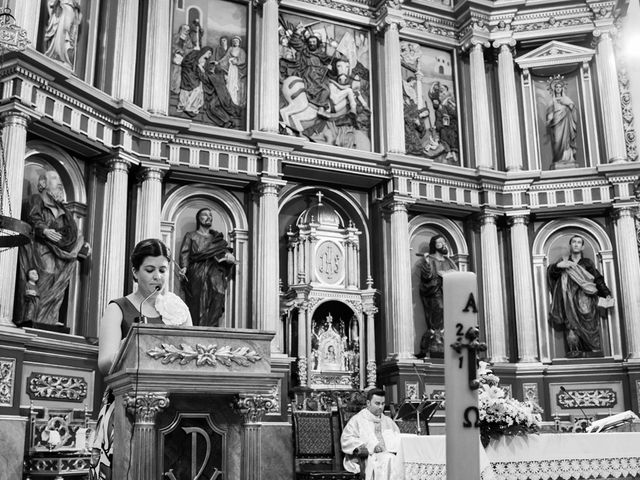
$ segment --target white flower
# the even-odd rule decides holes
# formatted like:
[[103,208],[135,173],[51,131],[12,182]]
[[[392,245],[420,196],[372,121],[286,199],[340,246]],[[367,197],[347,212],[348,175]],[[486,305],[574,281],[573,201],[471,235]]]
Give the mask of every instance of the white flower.
[[192,322],[189,310],[187,306],[181,298],[171,292],[165,292],[156,297],[155,307],[158,312],[162,316],[162,320],[164,324],[176,326],[191,326]]

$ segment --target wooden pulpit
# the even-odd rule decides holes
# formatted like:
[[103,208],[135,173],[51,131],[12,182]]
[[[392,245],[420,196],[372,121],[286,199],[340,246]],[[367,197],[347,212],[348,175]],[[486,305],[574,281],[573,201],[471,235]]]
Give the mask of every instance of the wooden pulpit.
[[[260,440],[260,422],[263,415],[278,405],[279,375],[271,372],[270,348],[274,333],[255,330],[206,327],[178,327],[163,325],[135,324],[125,339],[105,383],[113,389],[115,397],[115,430],[113,471],[112,478],[138,480],[156,480],[160,478],[171,478],[171,473],[163,470],[161,449],[156,423],[157,414],[168,407],[173,395],[192,396],[200,400],[220,396],[232,396],[236,413],[244,418],[241,444],[242,454],[242,479],[260,480],[260,459],[256,447]],[[207,450],[206,459],[191,456],[192,469],[202,470],[203,478],[212,478],[222,467],[211,464],[211,456]],[[182,429],[193,434],[193,442],[197,442],[196,433],[205,435],[194,427]],[[212,441],[204,437],[207,449]],[[199,474],[192,471],[190,479]]]

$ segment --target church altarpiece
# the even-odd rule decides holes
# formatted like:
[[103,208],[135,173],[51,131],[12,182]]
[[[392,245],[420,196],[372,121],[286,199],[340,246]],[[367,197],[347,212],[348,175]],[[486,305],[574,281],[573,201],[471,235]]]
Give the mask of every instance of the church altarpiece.
[[287,257],[286,288],[282,295],[281,310],[287,324],[288,348],[292,357],[297,357],[297,386],[303,389],[339,391],[361,389],[375,384],[375,370],[373,334],[373,319],[377,310],[374,304],[375,292],[369,283],[365,289],[361,287],[361,260],[360,238],[362,233],[352,221],[337,213],[333,201],[330,205],[319,191],[315,202],[298,216],[296,222],[286,231]]

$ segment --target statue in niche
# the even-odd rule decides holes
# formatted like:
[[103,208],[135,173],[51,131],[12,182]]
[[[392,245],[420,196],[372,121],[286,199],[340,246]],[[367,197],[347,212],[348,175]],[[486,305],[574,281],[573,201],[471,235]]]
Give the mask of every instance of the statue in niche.
[[459,270],[457,266],[453,260],[448,257],[448,250],[445,238],[441,235],[434,235],[429,241],[429,252],[416,254],[423,257],[420,267],[420,286],[419,291],[424,310],[427,330],[422,337],[420,347],[420,352],[416,355],[418,358],[442,356],[444,351],[443,289],[443,277],[447,272]]
[[606,285],[603,277],[592,260],[583,256],[584,238],[579,235],[573,235],[569,241],[569,248],[565,248],[562,257],[548,267],[548,276],[552,298],[549,313],[549,320],[555,328],[564,331],[567,349],[566,356],[574,358],[583,356],[590,353],[598,354],[601,350],[600,321],[600,312],[599,307],[610,308],[614,305],[610,290]]
[[[56,171],[50,170],[38,176],[38,193],[31,196],[28,201],[28,205],[24,211],[24,219],[34,228],[34,241],[19,249],[21,287],[18,289],[22,299],[32,296],[26,292],[33,289],[28,280],[30,271],[35,269],[37,273],[37,291],[39,295],[39,304],[36,310],[37,323],[52,325],[63,325],[59,321],[59,312],[78,259],[86,259],[90,254],[91,250],[89,245],[78,232],[78,227],[71,213],[64,203],[64,189],[60,177]],[[22,305],[23,311],[33,309],[31,298],[26,304]]]
[[335,25],[322,22],[312,22],[307,25],[300,23],[296,26],[281,19],[280,37],[281,121],[281,133],[305,136],[313,141],[348,148],[371,150],[370,134],[369,71],[361,61],[367,62],[368,44],[363,36],[355,36],[351,29],[338,30]]
[[202,208],[196,214],[196,230],[185,234],[180,251],[180,261],[182,284],[185,295],[185,301],[189,308],[194,326],[218,326],[224,313],[225,301],[225,294],[228,284],[228,280],[233,273],[236,262],[232,249],[224,238],[222,233],[212,229],[212,212],[210,208]]
[[576,167],[576,157],[577,115],[576,107],[574,103],[566,94],[567,83],[562,75],[557,75],[548,79],[548,89],[551,94],[551,99],[546,109],[546,124],[550,138],[553,155],[552,169]]
[[30,268],[27,272],[27,282],[24,291],[22,310],[23,311],[22,320],[22,324],[28,323],[32,324],[37,321],[37,317],[39,308],[39,297],[40,297],[37,283],[39,279],[39,275],[36,268]]
[[354,330],[357,330],[357,320],[350,320],[350,329],[351,341],[345,333],[345,323],[341,318],[337,323],[337,328],[333,321],[333,318],[329,312],[325,319],[313,322],[312,339],[312,369],[322,371],[357,371],[359,346],[357,336],[354,338]]
[[47,7],[49,16],[47,25],[44,36],[45,48],[45,55],[53,59],[61,62],[69,68],[73,68],[78,35],[78,28],[82,19],[81,5],[79,0],[48,0]]

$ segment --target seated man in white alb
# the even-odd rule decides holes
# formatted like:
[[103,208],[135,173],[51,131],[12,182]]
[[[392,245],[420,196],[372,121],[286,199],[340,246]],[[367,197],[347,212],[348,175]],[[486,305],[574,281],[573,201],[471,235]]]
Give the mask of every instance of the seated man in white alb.
[[344,462],[345,469],[354,473],[360,473],[358,458],[366,458],[365,469],[365,480],[404,480],[403,460],[400,451],[400,432],[393,420],[383,414],[385,402],[385,392],[380,389],[373,389],[367,392],[366,408],[362,410],[351,418],[341,434],[341,448],[346,455]]

